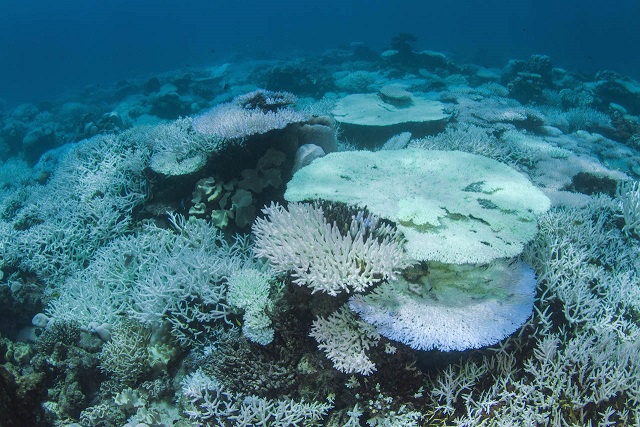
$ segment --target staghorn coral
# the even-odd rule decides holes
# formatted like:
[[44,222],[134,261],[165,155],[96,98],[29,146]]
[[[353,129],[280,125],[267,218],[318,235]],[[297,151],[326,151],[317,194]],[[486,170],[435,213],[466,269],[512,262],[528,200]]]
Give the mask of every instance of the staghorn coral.
[[245,396],[227,391],[215,378],[207,376],[202,370],[197,370],[182,380],[182,395],[185,402],[185,414],[197,425],[209,425],[213,422],[220,426],[225,427],[260,425],[275,427],[308,427],[321,425],[324,417],[333,405],[328,403],[296,401],[289,399],[270,400],[253,395]]
[[212,328],[212,323],[229,315],[231,310],[225,300],[226,292],[225,281],[236,270],[245,265],[252,265],[252,255],[245,238],[236,235],[236,242],[228,243],[219,230],[200,219],[187,220],[175,215],[172,219],[173,230],[150,225],[143,228],[138,234],[119,238],[98,251],[95,257],[83,271],[72,276],[58,287],[59,297],[51,301],[46,313],[56,320],[76,321],[86,328],[91,323],[116,324],[124,315],[145,325],[158,326],[167,320],[172,326],[172,332],[183,345],[191,345],[201,340],[203,332]]
[[492,129],[478,126],[471,124],[455,124],[447,127],[444,132],[435,135],[413,140],[409,144],[409,148],[417,148],[431,150],[457,150],[485,156],[500,161],[504,161],[508,157],[508,153],[505,147],[499,143],[496,137],[491,134]]
[[638,254],[640,247],[635,239],[624,239],[616,223],[620,211],[617,203],[606,196],[592,197],[588,206],[580,208],[555,208],[539,218],[541,233],[524,249],[523,258],[533,266],[538,276],[539,297],[533,317],[520,332],[478,358],[450,365],[433,376],[424,386],[433,399],[425,413],[442,425],[472,426],[485,424],[496,425],[634,425],[640,422],[639,398],[640,394],[640,328],[637,320],[640,298]]
[[0,227],[4,243],[2,265],[10,265],[32,273],[47,284],[53,285],[85,266],[99,248],[113,239],[130,231],[132,223],[132,211],[148,197],[143,171],[149,156],[149,149],[140,142],[138,132],[133,130],[117,135],[100,135],[67,148],[60,156],[57,167],[48,182],[44,186],[35,185],[29,189],[29,195],[12,218],[13,228],[19,230],[10,232],[5,241],[4,227]]
[[196,172],[204,166],[209,155],[219,149],[222,143],[219,139],[209,138],[194,130],[191,118],[182,118],[168,124],[161,124],[149,130],[147,138],[152,149],[152,153],[149,164],[152,170],[166,176],[176,176],[185,175]]

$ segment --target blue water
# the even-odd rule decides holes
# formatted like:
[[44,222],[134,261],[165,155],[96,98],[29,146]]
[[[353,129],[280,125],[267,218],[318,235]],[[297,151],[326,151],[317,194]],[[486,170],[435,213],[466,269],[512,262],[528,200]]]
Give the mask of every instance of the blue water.
[[443,2],[370,0],[308,2],[249,0],[126,1],[122,0],[102,1],[72,0],[54,1],[27,0],[18,2],[3,2],[0,18],[0,98],[9,103],[46,100],[87,84],[99,84],[191,65],[210,64],[238,55],[251,56],[312,54],[358,41],[380,50],[388,47],[390,39],[399,32],[408,32],[418,36],[414,48],[442,51],[460,63],[469,62],[501,68],[508,59],[525,58],[534,53],[550,55],[555,65],[574,71],[594,72],[605,68],[640,79],[640,56],[636,53],[640,42],[640,3],[636,0],[596,1],[470,0]]

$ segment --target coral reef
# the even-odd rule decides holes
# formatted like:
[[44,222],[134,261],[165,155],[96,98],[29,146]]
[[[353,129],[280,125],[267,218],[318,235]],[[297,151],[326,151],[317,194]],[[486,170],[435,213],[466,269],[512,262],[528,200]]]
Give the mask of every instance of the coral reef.
[[501,69],[456,63],[444,53],[414,50],[416,37],[402,32],[383,53],[358,43],[310,58],[243,60],[122,81],[112,86],[91,86],[61,102],[23,105],[0,111],[0,420],[1,425],[151,427],[201,425],[232,426],[633,425],[640,424],[640,213],[638,178],[640,174],[640,84],[613,72],[578,74],[559,68],[545,55],[510,61]]

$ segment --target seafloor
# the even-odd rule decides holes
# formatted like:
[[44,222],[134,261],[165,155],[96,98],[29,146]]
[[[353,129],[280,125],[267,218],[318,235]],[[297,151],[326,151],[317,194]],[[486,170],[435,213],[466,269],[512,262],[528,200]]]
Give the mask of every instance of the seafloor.
[[511,60],[499,69],[459,63],[438,52],[412,50],[409,36],[399,35],[387,51],[377,52],[360,43],[311,57],[244,59],[120,81],[109,87],[90,86],[56,101],[21,105],[0,111],[0,426],[424,426],[429,425],[580,426],[640,425],[640,83],[610,70],[587,74],[554,67],[552,58],[543,55]]

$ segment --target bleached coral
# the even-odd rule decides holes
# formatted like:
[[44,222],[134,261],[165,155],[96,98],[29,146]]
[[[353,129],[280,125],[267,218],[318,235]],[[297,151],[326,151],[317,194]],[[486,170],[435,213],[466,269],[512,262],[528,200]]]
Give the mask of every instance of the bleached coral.
[[235,395],[225,390],[218,380],[207,375],[200,368],[183,379],[182,384],[182,394],[187,402],[185,413],[191,420],[197,420],[199,426],[201,422],[209,420],[209,419],[227,417],[237,410],[237,406],[228,403],[234,400]]
[[271,282],[275,281],[272,276],[255,268],[243,268],[234,271],[230,274],[227,284],[228,288],[227,295],[227,302],[232,306],[244,311],[242,329],[244,334],[249,340],[257,343],[263,345],[269,344],[273,339],[274,331],[271,325],[271,321],[266,312],[271,309],[273,304],[269,297],[271,286]]
[[362,410],[357,403],[351,409],[346,412],[347,417],[348,417],[343,427],[360,427],[360,418],[363,414]]
[[172,218],[174,229],[165,229],[152,225],[146,226],[136,235],[120,237],[99,250],[87,268],[69,278],[56,288],[60,296],[51,302],[46,312],[56,320],[76,321],[85,326],[92,322],[115,324],[123,315],[147,325],[158,325],[166,320],[173,325],[173,334],[185,344],[197,341],[210,322],[224,318],[232,312],[225,300],[226,296],[225,280],[236,270],[252,262],[252,255],[245,240],[239,237],[234,244],[228,244],[218,229],[199,219],[186,220],[182,217],[176,216]]
[[336,73],[335,78],[335,83],[338,88],[349,93],[362,93],[370,91],[371,86],[375,84],[378,81],[382,80],[382,75],[376,72],[360,70],[349,72],[344,72]]
[[520,332],[484,356],[482,360],[448,367],[426,383],[434,400],[429,411],[432,417],[442,419],[443,423],[461,426],[492,425],[637,425],[640,421],[639,401],[640,397],[640,329],[636,314],[640,310],[639,245],[635,239],[625,239],[618,227],[619,204],[605,196],[591,198],[591,203],[583,208],[557,208],[540,217],[540,234],[526,248],[522,257],[532,264],[538,275],[540,296],[534,316]]
[[4,204],[6,196],[7,197],[28,183],[34,172],[24,160],[16,158],[10,158],[3,162],[0,162],[0,203]]
[[422,414],[417,411],[404,411],[401,413],[397,413],[393,412],[380,416],[368,419],[366,424],[371,427],[419,427]]
[[[374,284],[386,279],[395,277],[398,270],[408,265],[398,234],[388,226],[379,225],[374,217],[367,220],[354,218],[347,233],[343,235],[337,225],[328,223],[321,208],[315,205],[300,203],[290,203],[287,209],[280,205],[273,204],[263,209],[266,218],[258,218],[252,228],[256,246],[255,250],[256,256],[266,258],[275,270],[282,273],[291,271],[294,283],[308,286],[315,292],[325,292],[331,295],[336,295],[341,292],[361,292]],[[373,232],[385,234],[380,238],[376,238]]]
[[259,426],[282,427],[309,427],[321,425],[324,417],[333,406],[331,403],[297,401],[290,399],[271,400],[253,395],[245,396],[227,391],[219,381],[206,375],[202,370],[198,370],[182,380],[182,394],[186,402],[185,414],[198,426],[213,425],[224,427]]
[[102,323],[114,323],[120,314],[127,312],[130,308],[129,298],[131,283],[128,256],[132,248],[148,248],[149,242],[142,236],[123,236],[99,249],[93,259],[85,269],[69,277],[57,287],[58,298],[52,299],[46,310],[51,317],[57,320],[78,322],[86,328],[91,322]]
[[416,410],[412,410],[411,406],[404,404],[398,406],[393,397],[382,390],[380,383],[376,383],[374,387],[376,392],[367,403],[368,417],[366,421],[368,426],[373,427],[418,427],[422,425],[420,422],[423,418],[422,414]]
[[358,318],[351,312],[347,306],[342,306],[339,310],[332,314],[327,319],[320,317],[314,321],[309,335],[316,339],[319,348],[324,351],[337,370],[347,374],[357,373],[368,376],[376,370],[376,366],[367,356],[366,351],[377,344],[380,340],[380,336],[374,327]]
[[147,138],[153,153],[150,159],[150,168],[156,172],[169,176],[185,175],[197,171],[205,165],[208,155],[217,150],[221,145],[222,141],[216,138],[209,138],[194,130],[191,118],[181,118],[171,123],[158,125],[149,130]]
[[235,98],[232,102],[219,105],[193,119],[193,127],[197,132],[219,140],[237,140],[253,135],[265,133],[272,130],[283,129],[290,124],[305,121],[308,116],[289,107],[295,101],[295,97],[285,92],[274,92],[259,90]]
[[424,284],[412,284],[402,279],[383,284],[366,295],[355,295],[350,299],[349,306],[366,321],[376,326],[377,331],[387,338],[398,341],[418,350],[431,350],[435,348],[443,351],[462,350],[492,345],[514,332],[525,322],[532,312],[535,286],[535,277],[530,267],[520,262],[506,262],[501,260],[485,266],[430,265],[429,281]]
[[638,237],[640,237],[640,181],[626,181],[620,183],[617,188],[616,197],[619,201],[622,207],[622,216],[625,222],[623,228],[623,232],[628,235],[633,234]]
[[[621,343],[612,331],[601,334],[593,332],[573,334],[565,330],[555,334],[546,330],[536,333],[533,354],[525,360],[523,365],[518,365],[512,354],[502,352],[490,358],[485,358],[479,366],[470,371],[455,367],[438,376],[439,385],[432,388],[435,414],[459,415],[452,420],[456,426],[479,426],[482,420],[489,420],[492,425],[564,425],[571,421],[577,425],[591,425],[608,420],[618,425],[632,425],[640,421],[637,409],[638,371],[637,355],[639,349]],[[483,381],[490,381],[492,385],[487,390],[475,385]],[[618,401],[618,407],[614,410],[612,403]],[[568,334],[572,337],[567,339],[562,336]]]
[[181,314],[184,310],[181,304],[186,301],[201,300],[203,305],[207,307],[206,312],[201,312],[198,319],[203,322],[208,320],[224,318],[229,312],[228,305],[224,302],[225,292],[222,281],[244,262],[246,255],[234,256],[235,248],[225,241],[221,232],[203,220],[193,219],[188,220],[180,216],[174,216],[172,221],[177,233],[158,229],[157,233],[170,233],[165,239],[159,239],[151,251],[136,253],[140,258],[136,261],[140,263],[137,269],[136,286],[132,289],[131,298],[133,302],[133,317],[145,323],[151,324],[159,322],[166,317],[173,318],[172,314]]
[[238,109],[238,108],[224,104],[213,109],[201,116],[196,117],[194,123],[197,130],[206,135],[210,135],[217,138],[228,140],[238,139],[252,135],[265,133],[271,130],[284,128],[292,123],[305,121],[306,117],[302,114],[293,110],[288,109],[280,112]]
[[367,208],[374,214],[394,222],[407,239],[405,247],[409,256],[415,259],[459,264],[470,263],[487,263],[497,258],[518,256],[524,245],[536,235],[536,216],[549,208],[550,200],[524,176],[508,166],[486,157],[455,151],[422,150],[410,149],[373,152],[362,151],[330,153],[297,172],[287,186],[285,197],[288,201],[323,199]]
[[611,129],[612,127],[610,117],[606,114],[592,108],[584,107],[576,107],[570,109],[564,113],[564,117],[568,124],[570,131],[581,130],[594,130]]
[[132,210],[147,198],[146,180],[143,173],[149,154],[148,148],[139,141],[137,131],[128,131],[118,135],[102,135],[73,145],[61,154],[57,167],[48,182],[44,186],[34,185],[28,189],[29,195],[11,219],[13,227],[18,231],[6,241],[2,261],[3,265],[12,265],[33,273],[48,284],[56,284],[85,265],[98,249],[114,238],[130,231]]
[[412,134],[409,132],[402,132],[391,137],[382,145],[381,150],[391,150],[404,149],[409,143],[411,139]]
[[469,124],[455,124],[447,127],[444,132],[411,141],[408,147],[433,150],[457,150],[485,156],[500,161],[504,161],[507,157],[507,151],[504,146],[500,144],[496,137],[492,135],[490,128],[485,128]]

